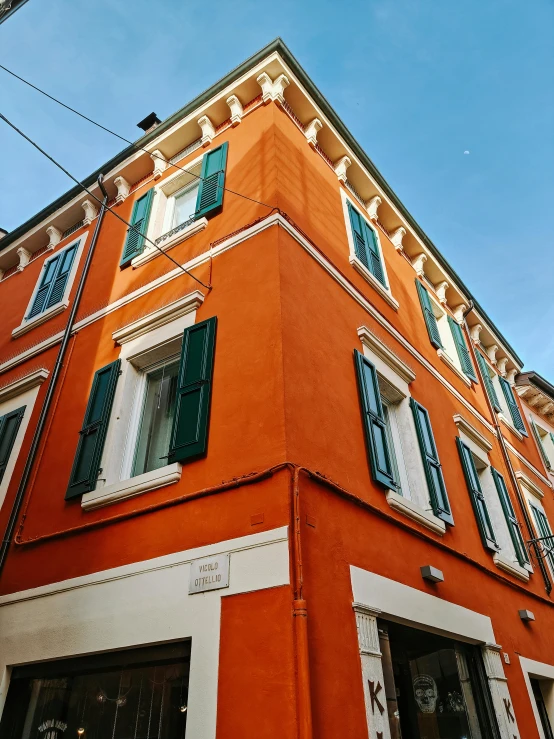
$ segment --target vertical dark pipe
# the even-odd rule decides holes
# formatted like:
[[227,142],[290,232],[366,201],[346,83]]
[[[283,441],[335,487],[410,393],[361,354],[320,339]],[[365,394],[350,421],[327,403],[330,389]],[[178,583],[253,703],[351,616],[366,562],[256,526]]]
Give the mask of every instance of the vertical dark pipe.
[[32,440],[30,448],[0,548],[0,577],[12,541],[15,528],[20,512],[26,489],[42,436],[57,384],[70,338],[95,249],[100,229],[104,216],[108,199],[108,195],[103,184],[103,175],[99,175],[97,182],[103,197],[94,232],[86,257],[82,273],[77,288],[59,350],[49,383],[46,395]]
[[[474,306],[473,301],[469,301],[469,306],[463,315],[464,325],[466,332],[468,342],[477,371],[492,418],[503,455],[504,460],[507,467],[512,485],[516,493],[521,511],[523,515],[530,538],[534,539],[534,533],[531,520],[516,477],[503,436],[501,427],[491,401],[486,390],[479,363],[476,358],[476,351],[472,341],[467,322],[467,315],[473,310]],[[546,591],[549,595],[552,589],[552,584],[545,564],[543,560],[539,555],[536,545],[535,546],[536,557],[543,579]]]

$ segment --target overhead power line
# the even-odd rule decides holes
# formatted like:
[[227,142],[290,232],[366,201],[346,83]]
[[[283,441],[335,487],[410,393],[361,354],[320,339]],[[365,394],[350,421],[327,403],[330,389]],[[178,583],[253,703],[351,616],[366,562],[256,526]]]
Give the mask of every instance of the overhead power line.
[[[162,156],[155,154],[124,137],[80,112],[74,108],[66,104],[61,101],[4,66],[0,63],[0,68],[12,76],[56,103],[85,120],[106,132],[116,137],[122,141],[130,145],[137,150],[142,151],[150,155],[151,157],[159,159],[167,164],[200,180],[205,180],[202,177],[167,160]],[[225,187],[221,189],[232,194],[271,209],[275,211],[275,207],[251,197]]]
[[[49,160],[79,186],[97,202],[103,205],[103,201],[75,177],[56,160],[44,150],[34,141],[17,127],[0,112],[0,118]],[[206,284],[194,275],[157,245],[154,241],[149,238],[121,216],[114,211],[112,207],[106,205],[105,208],[111,212],[116,218],[124,223],[134,232],[143,238],[185,273],[208,290],[211,290],[211,286]]]

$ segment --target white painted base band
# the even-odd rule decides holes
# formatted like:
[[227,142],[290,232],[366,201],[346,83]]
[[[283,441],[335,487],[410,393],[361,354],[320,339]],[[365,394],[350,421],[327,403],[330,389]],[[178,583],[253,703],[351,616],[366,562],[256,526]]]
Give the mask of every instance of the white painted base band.
[[[288,529],[284,527],[164,556],[0,597],[0,714],[5,702],[11,666],[191,638],[192,642],[187,722],[187,735],[198,739],[214,739],[216,733],[218,674],[220,639],[221,597],[289,584]],[[191,560],[216,554],[230,554],[230,588],[188,595]]]

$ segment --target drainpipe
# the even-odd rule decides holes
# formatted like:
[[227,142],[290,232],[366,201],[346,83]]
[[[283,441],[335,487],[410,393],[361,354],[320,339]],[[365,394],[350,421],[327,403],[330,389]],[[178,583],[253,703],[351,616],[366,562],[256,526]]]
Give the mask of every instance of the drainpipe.
[[[485,387],[479,363],[476,358],[475,354],[476,350],[472,341],[467,322],[467,316],[474,308],[474,303],[470,299],[469,306],[463,314],[463,321],[474,363],[492,417],[497,437],[499,441],[505,463],[508,470],[511,483],[516,493],[518,500],[526,525],[530,539],[534,539],[535,536],[530,516],[518,483],[509,455],[498,418]],[[537,562],[542,575],[547,594],[551,594],[552,584],[544,561],[539,555],[536,543],[534,546]]]
[[75,321],[76,314],[78,309],[92,260],[108,200],[108,195],[103,183],[103,175],[99,174],[97,182],[102,193],[103,198],[92,239],[86,257],[83,269],[75,295],[47,391],[31,444],[24,468],[0,548],[0,576],[4,566],[9,548],[12,541],[15,528],[20,512],[30,475],[42,437],[49,412]]

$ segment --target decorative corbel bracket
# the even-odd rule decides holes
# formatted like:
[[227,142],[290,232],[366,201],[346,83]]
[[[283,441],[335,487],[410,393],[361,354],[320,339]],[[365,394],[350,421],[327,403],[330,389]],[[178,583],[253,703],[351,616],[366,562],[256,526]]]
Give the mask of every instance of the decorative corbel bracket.
[[464,323],[464,314],[468,306],[463,303],[452,309],[453,314],[456,321],[461,325]]
[[494,344],[488,345],[490,346],[485,347],[485,350],[489,359],[494,366],[497,362],[496,357],[496,353],[498,349],[498,345]]
[[395,249],[399,252],[403,252],[404,250],[403,240],[406,235],[407,231],[404,227],[400,226],[392,233],[390,237]]
[[284,90],[290,83],[289,79],[284,74],[280,74],[275,81],[272,81],[268,74],[264,72],[258,76],[257,81],[262,89],[262,100],[264,105],[274,101],[278,104],[284,104]]
[[85,200],[82,204],[82,208],[84,212],[85,216],[83,220],[83,225],[87,226],[95,219],[98,214],[98,209],[93,202],[89,200]]
[[116,204],[122,203],[128,197],[131,187],[125,178],[121,176],[114,178],[114,183],[117,188],[117,195],[115,199]]
[[202,131],[201,143],[204,148],[209,145],[215,136],[215,129],[210,119],[206,116],[203,116],[198,119],[198,124]]
[[349,157],[345,155],[339,159],[334,164],[334,169],[340,182],[345,183],[347,179],[347,168],[351,165],[351,161]]
[[470,335],[473,342],[477,344],[480,344],[480,334],[483,328],[481,324],[479,323],[476,324],[470,328]]
[[154,164],[154,168],[153,175],[155,180],[159,179],[167,167],[168,163],[165,158],[163,154],[158,150],[154,150],[150,155],[152,160]]
[[240,101],[236,95],[231,95],[226,101],[226,102],[230,109],[231,126],[235,127],[240,124],[243,114],[243,107]]
[[508,362],[508,358],[506,357],[502,357],[497,360],[497,368],[499,372],[502,376],[506,376],[506,366]]
[[19,247],[16,251],[19,258],[19,263],[17,267],[17,271],[22,271],[28,264],[32,255],[30,251],[29,251],[23,247]]
[[506,372],[505,376],[510,385],[513,386],[515,385],[515,379],[518,373],[518,371],[516,367],[512,368]]
[[370,220],[374,221],[378,221],[378,209],[382,202],[381,196],[376,195],[368,201],[365,204]]
[[427,260],[427,255],[423,252],[418,255],[412,260],[412,264],[418,276],[423,277],[424,275],[424,264]]
[[323,125],[321,121],[317,118],[315,118],[305,127],[304,132],[309,145],[315,149],[317,145],[317,136],[318,132],[322,129]]
[[435,291],[440,303],[445,306],[447,302],[446,296],[446,292],[450,286],[448,282],[445,280],[435,285]]
[[49,238],[49,242],[47,246],[47,250],[53,250],[60,242],[62,238],[62,233],[59,229],[52,225],[46,228],[46,232]]

